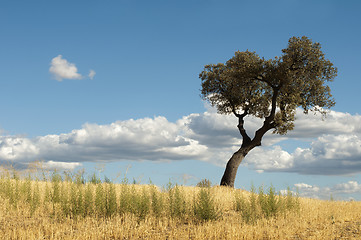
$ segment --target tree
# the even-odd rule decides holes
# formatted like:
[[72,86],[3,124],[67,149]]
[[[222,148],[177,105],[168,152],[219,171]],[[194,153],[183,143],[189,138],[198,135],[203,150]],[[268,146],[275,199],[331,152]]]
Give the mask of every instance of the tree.
[[[234,153],[228,162],[220,184],[226,186],[233,187],[239,165],[247,154],[254,148],[261,145],[262,139],[266,132],[272,129],[274,133],[283,135],[294,128],[295,112],[298,107],[302,108],[306,115],[309,111],[319,112],[326,116],[326,110],[335,105],[327,82],[333,81],[337,74],[337,70],[330,61],[326,59],[319,43],[313,43],[311,39],[304,36],[290,38],[286,49],[282,49],[282,55],[269,60],[260,57],[254,52],[247,51],[243,52],[237,51],[234,56],[224,64],[222,63],[206,65],[199,76],[201,80],[201,95],[203,99],[208,101],[215,106],[220,114],[234,114],[238,119],[238,130],[243,139],[240,149]],[[244,127],[244,118],[249,115],[264,119],[263,124],[255,133],[253,139],[248,135]]]

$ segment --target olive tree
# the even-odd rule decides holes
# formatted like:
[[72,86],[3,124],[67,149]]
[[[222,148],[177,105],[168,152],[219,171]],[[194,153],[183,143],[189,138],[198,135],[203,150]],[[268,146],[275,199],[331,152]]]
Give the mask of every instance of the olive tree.
[[[224,64],[222,63],[206,65],[199,76],[201,80],[201,96],[217,109],[219,114],[232,114],[238,118],[238,129],[242,139],[242,143],[238,151],[234,153],[228,162],[220,184],[225,186],[234,187],[238,167],[246,155],[254,148],[261,145],[263,136],[271,129],[274,133],[283,135],[294,128],[295,113],[297,108],[302,108],[305,114],[311,111],[326,114],[326,110],[335,105],[327,82],[333,81],[337,74],[337,70],[330,61],[326,59],[319,43],[315,42],[305,36],[289,38],[288,47],[282,50],[282,55],[268,60],[261,58],[254,52],[246,51],[242,52],[237,51],[234,56]],[[264,119],[263,123],[255,133],[252,139],[248,134],[244,126],[244,118],[249,115],[259,118]]]

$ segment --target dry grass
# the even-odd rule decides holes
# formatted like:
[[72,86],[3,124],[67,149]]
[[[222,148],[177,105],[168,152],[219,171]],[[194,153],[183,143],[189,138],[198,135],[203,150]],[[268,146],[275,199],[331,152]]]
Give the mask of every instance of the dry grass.
[[[167,209],[169,209],[169,191],[161,191],[150,185],[114,185],[118,203],[116,214],[106,216],[95,212],[84,217],[70,214],[66,215],[61,209],[61,203],[54,204],[49,199],[49,190],[53,189],[53,182],[38,182],[39,198],[34,194],[36,187],[35,181],[31,181],[31,195],[23,194],[18,199],[16,204],[12,204],[13,199],[6,197],[4,193],[7,184],[11,183],[14,191],[20,193],[26,191],[26,180],[18,180],[2,178],[0,187],[4,190],[0,197],[0,239],[361,239],[361,202],[351,202],[325,201],[299,198],[299,211],[286,211],[278,214],[274,217],[257,219],[254,223],[247,223],[235,209],[235,194],[241,190],[218,187],[209,188],[215,207],[220,214],[216,220],[203,221],[192,215],[192,210],[195,200],[202,189],[194,187],[178,187],[186,210],[178,216],[171,216]],[[134,193],[129,201],[148,201],[150,209],[145,208],[145,214],[139,214],[136,210],[132,212],[119,210],[119,199],[125,188]],[[85,190],[90,185],[93,193],[96,194],[96,184],[78,184],[60,182],[60,188],[74,191],[78,188]],[[151,196],[152,190],[159,198],[161,211],[157,214],[151,206]],[[143,200],[135,200],[134,196],[144,196]],[[31,202],[35,195],[38,204]],[[102,183],[102,189],[107,189],[107,185]],[[243,192],[244,196],[250,196],[249,192]],[[71,192],[68,192],[70,200]]]

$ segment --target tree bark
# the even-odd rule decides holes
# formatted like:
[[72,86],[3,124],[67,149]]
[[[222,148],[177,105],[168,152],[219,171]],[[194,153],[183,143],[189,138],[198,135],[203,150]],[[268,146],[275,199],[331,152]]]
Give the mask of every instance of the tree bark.
[[238,168],[240,164],[250,150],[250,149],[243,147],[241,147],[238,151],[233,154],[231,158],[228,162],[220,184],[221,186],[225,186],[234,188],[234,184],[236,177]]

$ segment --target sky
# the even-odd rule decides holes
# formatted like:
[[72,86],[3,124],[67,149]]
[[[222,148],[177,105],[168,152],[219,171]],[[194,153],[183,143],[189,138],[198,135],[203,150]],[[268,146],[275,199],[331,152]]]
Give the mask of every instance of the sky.
[[[83,169],[88,176],[94,173],[117,182],[123,177],[145,184],[150,182],[163,187],[169,182],[194,186],[199,181],[206,178],[214,184],[219,184],[227,161],[240,146],[241,140],[237,127],[237,119],[230,115],[221,115],[212,107],[201,99],[199,74],[207,64],[225,63],[237,51],[255,51],[259,56],[269,59],[282,55],[281,50],[287,47],[288,38],[306,36],[320,44],[325,55],[338,69],[338,75],[330,85],[336,104],[325,120],[319,115],[304,115],[301,110],[297,110],[295,129],[284,136],[267,133],[261,146],[251,151],[238,169],[235,187],[249,190],[252,185],[268,187],[272,184],[279,191],[290,188],[305,197],[342,200],[361,200],[361,93],[360,57],[361,53],[361,1],[315,1],[307,0],[243,1],[190,0],[178,1],[111,1],[16,1],[0,1],[0,164],[22,170],[35,161],[40,161],[44,169],[75,172]],[[250,135],[262,124],[262,120],[246,117],[245,127]]]

